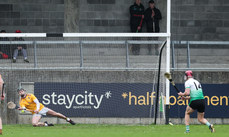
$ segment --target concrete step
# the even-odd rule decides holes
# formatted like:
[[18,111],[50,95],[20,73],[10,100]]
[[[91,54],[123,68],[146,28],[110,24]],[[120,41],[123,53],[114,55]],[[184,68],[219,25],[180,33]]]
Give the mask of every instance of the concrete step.
[[[126,62],[126,56],[83,56],[83,61],[89,63],[97,63],[102,62],[100,63],[105,63],[114,62],[112,63],[119,62]],[[51,63],[60,62],[66,62],[64,63],[73,62],[80,62],[80,56],[38,56],[37,58],[37,62],[39,63],[43,63],[47,62]],[[130,55],[129,57],[129,61],[132,62],[141,62],[145,63],[149,62],[153,63],[154,62],[158,62],[158,56],[134,56]],[[34,57],[32,56],[28,56],[28,59],[31,61],[29,62],[34,62]],[[10,61],[5,60],[1,60],[0,62],[6,62],[6,63]],[[19,58],[17,60],[21,59],[22,61],[22,56],[19,56]]]
[[[50,45],[43,45],[37,47],[37,55],[43,55],[41,56],[52,55],[80,55],[80,49],[79,45],[73,45],[69,46],[61,45],[54,45],[56,46]],[[104,46],[100,45],[92,45],[88,46],[84,46],[83,49],[83,54],[86,55],[125,55],[126,53],[126,47],[124,44],[123,46],[117,45],[108,45]],[[193,56],[197,56],[201,55],[208,56],[227,56],[229,52],[229,48],[228,47],[222,48],[224,47],[215,48],[211,48],[211,46],[206,46],[206,48],[202,47],[198,48],[190,46],[190,55]],[[185,56],[187,53],[187,48],[185,47],[179,47],[174,50],[175,55],[179,56],[181,55]],[[140,55],[147,55],[148,53],[148,45],[140,45]],[[34,53],[34,47],[30,47],[26,50],[28,50],[28,54],[33,55]],[[151,50],[152,48],[152,53],[155,54],[155,47],[159,47],[157,46],[152,45]],[[131,46],[129,46],[129,52],[131,55],[131,49],[130,51]]]
[[[80,63],[38,63],[36,67],[39,68],[45,67],[46,68],[51,68],[68,67],[80,67]],[[125,68],[126,66],[126,64],[124,63],[100,63],[102,64],[94,63],[85,63],[84,62],[83,67],[93,67],[100,68],[98,67],[113,68]],[[21,61],[17,61],[16,63],[8,63],[1,65],[1,68],[18,68],[16,69],[23,68],[33,68],[35,67],[33,63],[25,63]],[[157,68],[158,65],[157,64],[149,63],[131,63],[130,62],[129,67],[140,68]]]
[[[39,68],[53,68],[66,67],[64,68],[71,67],[80,67],[80,63],[38,63],[36,67]],[[127,64],[123,63],[100,63],[102,64],[94,63],[85,63],[84,62],[83,67],[92,67],[99,68],[103,67],[112,69],[113,68],[125,68]],[[12,68],[19,69],[26,68],[34,68],[34,64],[32,63],[25,63],[21,61],[17,61],[16,63],[11,63],[1,64],[1,68],[8,68],[6,69]],[[229,64],[191,64],[190,67],[193,68],[207,68],[205,69],[214,68],[229,68]],[[145,68],[143,69],[150,68],[158,68],[158,64],[150,63],[130,63],[129,66],[131,68]],[[179,63],[181,64],[176,64],[175,68],[187,68],[187,64],[185,63]]]
[[[84,47],[83,50],[83,55],[125,55],[126,53],[126,48],[125,46],[119,47],[121,46],[116,46],[102,47],[97,46],[93,47]],[[64,48],[66,47],[50,48],[43,48],[41,47],[37,48],[36,53],[38,56],[55,55],[69,55],[71,56],[76,55],[80,55],[80,49],[77,45],[77,47],[72,47]],[[140,51],[140,55],[148,55],[148,47],[146,46],[141,46]],[[28,48],[27,50],[29,55],[34,55],[34,49],[32,48]],[[152,54],[155,54],[155,50],[153,46],[152,49]],[[129,48],[129,53],[132,54],[131,50],[130,49],[131,45]]]
[[[126,56],[108,55],[96,55],[92,56],[83,56],[83,65],[86,67],[111,67],[109,68],[125,67],[126,65]],[[75,56],[67,55],[68,56],[52,55],[48,54],[45,56],[37,56],[37,67],[79,67],[80,65],[80,56],[73,55]],[[191,67],[208,68],[220,68],[229,67],[229,56],[206,56],[203,55],[199,56],[191,56]],[[148,68],[157,66],[158,58],[158,56],[152,55],[130,55],[129,58],[129,66],[132,67],[144,67]],[[17,63],[12,63],[12,60],[8,59],[0,59],[0,63],[1,65],[0,67],[20,67],[27,68],[25,67],[33,68],[34,66],[34,56],[28,56],[30,63],[28,64],[23,62],[23,57],[19,56],[17,60]],[[187,57],[186,55],[184,56],[176,56],[175,59],[175,65],[176,67],[185,68],[187,67]]]
[[[190,47],[190,55],[193,56],[228,56],[229,51],[229,47],[227,48],[208,48],[210,47],[202,48],[194,48]],[[187,55],[187,48],[176,48],[174,51],[175,55],[178,56],[183,56]]]
[[[190,62],[193,63],[204,63],[209,64],[207,63],[220,64],[227,64],[229,61],[229,57],[228,55],[226,56],[191,56],[190,58]],[[178,63],[183,63],[187,62],[187,56],[176,56],[175,58],[175,62]]]
[[[56,56],[48,55],[46,56],[37,56],[37,62],[40,63],[59,63],[57,62],[66,63],[75,63],[80,62],[80,56]],[[229,61],[229,56],[191,56],[190,60],[192,64],[193,63],[204,63],[209,64],[207,63],[222,64],[227,64]],[[115,63],[122,62],[126,62],[126,56],[113,56],[109,55],[111,56],[83,56],[83,61],[89,63],[99,63],[97,62],[106,63],[112,62]],[[130,62],[134,62],[151,63],[158,62],[158,56],[150,55],[142,55],[136,56],[131,55],[129,56],[129,60]],[[186,63],[187,61],[187,56],[176,56],[175,58],[175,62],[178,63]],[[4,63],[11,62],[11,60],[7,59],[2,59],[1,58],[0,63]],[[28,59],[31,61],[29,62],[34,62],[34,56],[28,56]],[[22,55],[21,57],[20,55],[17,60],[23,59]]]
[[[208,69],[215,68],[229,68],[229,64],[215,64],[207,63],[209,64],[205,63],[207,64],[197,63],[196,64],[194,63],[192,64],[190,64],[190,68],[204,68]],[[175,65],[175,68],[187,68],[187,63],[179,63]]]

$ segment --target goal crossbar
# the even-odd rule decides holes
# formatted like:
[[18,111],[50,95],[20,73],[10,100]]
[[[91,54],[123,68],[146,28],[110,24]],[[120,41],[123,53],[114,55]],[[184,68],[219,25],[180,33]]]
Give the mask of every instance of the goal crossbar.
[[0,33],[0,37],[170,37],[170,33]]

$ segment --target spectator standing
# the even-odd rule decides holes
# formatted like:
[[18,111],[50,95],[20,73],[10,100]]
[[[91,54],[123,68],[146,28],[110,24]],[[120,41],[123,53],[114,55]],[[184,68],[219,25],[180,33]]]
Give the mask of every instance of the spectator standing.
[[[11,54],[10,45],[8,44],[0,44],[0,59],[8,59],[12,57],[11,55],[13,54]],[[0,37],[0,41],[9,41],[9,38],[5,37]],[[5,30],[1,30],[1,33],[6,33],[6,31]]]
[[[159,22],[162,18],[160,10],[155,7],[155,4],[153,0],[150,0],[149,2],[149,6],[146,10],[144,14],[145,17],[144,20],[146,22],[146,26],[147,32],[154,33],[159,33],[160,31]],[[157,55],[158,53],[158,46],[155,45],[155,51]],[[150,55],[151,53],[151,45],[148,45],[148,49]],[[154,39],[157,40],[157,39],[158,38]]]
[[[27,46],[24,44],[15,44],[17,45],[13,45],[13,63],[15,63],[19,52],[21,52],[23,54],[24,58],[24,62],[29,63],[29,61],[27,57],[27,50],[26,52]],[[12,40],[15,41],[23,41],[25,40],[21,37],[16,37]],[[16,30],[15,33],[21,33],[21,31],[20,30]]]
[[[141,0],[136,0],[134,4],[130,6],[129,10],[130,12],[130,24],[131,32],[137,33],[135,32],[141,32],[142,30],[142,24],[144,17],[144,7],[141,3]],[[132,49],[132,53],[136,55],[139,55],[140,49],[140,45],[133,45],[131,49]]]

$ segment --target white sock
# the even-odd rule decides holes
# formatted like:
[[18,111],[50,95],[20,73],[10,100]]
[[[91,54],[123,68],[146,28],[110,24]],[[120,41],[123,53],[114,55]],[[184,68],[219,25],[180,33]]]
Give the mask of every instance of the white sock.
[[209,127],[211,124],[208,122],[206,122],[206,125]]

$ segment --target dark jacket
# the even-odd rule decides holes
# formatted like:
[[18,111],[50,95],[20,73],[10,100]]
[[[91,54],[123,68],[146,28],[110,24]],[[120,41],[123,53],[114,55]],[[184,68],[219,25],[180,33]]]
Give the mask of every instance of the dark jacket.
[[[11,54],[12,56],[11,52],[12,54],[11,49],[11,45],[9,44],[0,44],[0,51],[8,56],[7,57],[7,58],[11,58]],[[0,40],[1,41],[9,41],[9,38],[5,37],[1,37]],[[3,56],[2,58],[4,58]],[[6,57],[6,56],[5,55],[5,57]]]
[[[159,22],[162,18],[160,10],[155,7],[154,8],[153,10],[155,14],[153,18],[151,17],[152,15],[152,10],[149,6],[149,8],[147,8],[144,14],[145,16],[144,15],[144,20],[146,23],[147,28],[147,32],[160,32]],[[153,28],[153,23],[155,24],[155,28]]]
[[[26,44],[13,44],[12,47],[13,50],[18,48],[19,47],[23,47],[21,48],[25,49],[27,48]],[[24,39],[20,37],[16,37],[12,40],[15,41],[24,41]]]
[[144,15],[144,6],[142,4],[138,5],[135,3],[132,5],[131,5],[129,9],[130,13],[130,22],[131,32],[135,32],[137,31],[137,27],[139,26],[143,26],[142,25],[143,18],[142,20],[142,15]]

